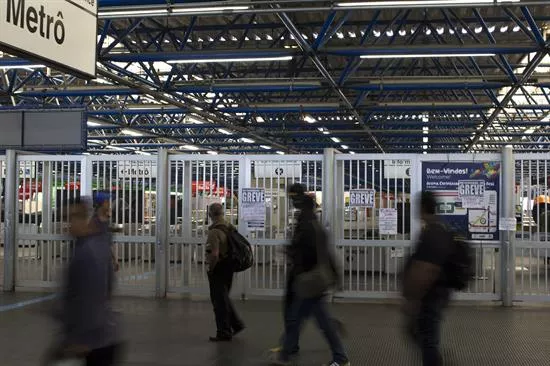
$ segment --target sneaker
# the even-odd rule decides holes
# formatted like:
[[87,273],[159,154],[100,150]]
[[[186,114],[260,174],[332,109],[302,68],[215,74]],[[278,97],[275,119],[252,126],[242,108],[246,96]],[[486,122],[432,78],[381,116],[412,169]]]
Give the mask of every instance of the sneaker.
[[269,358],[269,365],[276,366],[291,366],[292,364],[291,360],[287,360],[283,359],[280,352],[274,352]]
[[332,361],[332,362],[326,365],[322,365],[325,366],[349,366],[352,364],[348,361],[341,363],[343,362],[340,362]]

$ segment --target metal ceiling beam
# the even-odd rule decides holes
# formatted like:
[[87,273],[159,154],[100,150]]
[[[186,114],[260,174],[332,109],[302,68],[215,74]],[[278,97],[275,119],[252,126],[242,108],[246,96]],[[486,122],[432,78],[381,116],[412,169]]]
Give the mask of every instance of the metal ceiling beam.
[[273,146],[279,149],[288,150],[285,146],[250,131],[249,130],[238,125],[239,122],[229,118],[223,119],[212,113],[205,112],[202,105],[197,106],[193,101],[186,101],[186,103],[181,102],[171,97],[166,96],[164,92],[160,92],[138,84],[117,75],[109,71],[102,68],[98,68],[97,73],[102,76],[114,81],[119,84],[132,88],[140,90],[144,93],[152,96],[159,101],[163,101],[178,108],[185,109],[193,113],[217,124],[221,124],[226,128],[243,133],[250,137],[262,142],[267,145]]
[[315,65],[321,74],[328,82],[338,97],[349,111],[356,119],[359,124],[367,133],[374,144],[383,154],[384,150],[378,140],[373,134],[368,132],[369,128],[365,124],[362,117],[351,103],[328,71],[318,57],[315,50],[311,46],[303,37],[301,32],[300,32],[285,12],[278,14],[279,18],[294,37],[296,42],[301,49],[310,59]]
[[[469,152],[473,146],[477,144],[481,137],[494,122],[501,113],[508,107],[508,103],[512,100],[516,93],[525,83],[535,71],[538,66],[548,52],[545,50],[537,53],[533,59],[525,66],[524,72],[516,84],[509,90],[488,119],[483,124],[467,147],[465,152]],[[510,107],[514,108],[515,106]]]

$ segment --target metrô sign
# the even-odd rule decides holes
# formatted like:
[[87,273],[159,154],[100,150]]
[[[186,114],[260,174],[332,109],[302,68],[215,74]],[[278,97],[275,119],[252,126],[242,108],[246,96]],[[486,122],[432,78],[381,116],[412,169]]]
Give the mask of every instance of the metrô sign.
[[94,78],[96,73],[97,4],[97,0],[1,0],[0,5],[0,48],[8,52],[28,59],[32,59],[49,66],[86,78]]

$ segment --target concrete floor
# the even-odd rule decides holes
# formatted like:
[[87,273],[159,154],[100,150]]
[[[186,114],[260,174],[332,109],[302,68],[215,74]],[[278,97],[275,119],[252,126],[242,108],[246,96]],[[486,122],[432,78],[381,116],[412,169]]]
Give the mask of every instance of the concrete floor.
[[[184,300],[164,300],[121,298],[116,301],[116,308],[124,314],[125,336],[128,342],[128,350],[124,366],[179,365],[238,366],[266,365],[267,350],[275,344],[281,331],[280,301],[256,301],[238,302],[237,306],[249,329],[229,344],[210,344],[206,338],[215,332],[210,303]],[[446,365],[457,366],[519,366],[523,365],[536,366],[550,365],[550,308],[540,307],[506,309],[490,306],[461,306],[453,306],[448,312],[444,326],[444,340]],[[399,306],[384,304],[334,304],[333,311],[347,324],[349,335],[345,342],[353,365],[368,366],[420,365],[416,349],[402,336]],[[42,352],[55,335],[55,327],[46,314],[52,303],[44,301],[22,307],[17,307],[44,298],[39,294],[0,294],[0,341],[2,352],[2,366],[17,366],[36,365]],[[302,337],[302,356],[298,365],[319,365],[329,359],[328,348],[311,321]]]

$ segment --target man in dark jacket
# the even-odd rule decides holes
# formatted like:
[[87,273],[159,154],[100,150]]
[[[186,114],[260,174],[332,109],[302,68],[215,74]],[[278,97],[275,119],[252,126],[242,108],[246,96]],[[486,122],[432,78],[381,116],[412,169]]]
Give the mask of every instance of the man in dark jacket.
[[430,192],[423,192],[420,197],[421,215],[423,227],[419,240],[405,274],[404,283],[404,294],[405,300],[404,311],[407,318],[409,330],[421,347],[423,360],[423,366],[439,366],[443,363],[439,351],[440,335],[440,325],[443,312],[448,303],[450,295],[450,290],[446,282],[444,267],[452,253],[452,235],[436,215],[436,201],[434,195]]
[[291,356],[297,351],[298,347],[300,331],[305,320],[311,315],[315,316],[318,324],[322,330],[331,348],[333,359],[329,365],[334,366],[349,365],[349,361],[339,336],[334,322],[331,318],[323,295],[312,298],[301,298],[299,294],[295,292],[297,278],[301,275],[316,269],[320,255],[328,257],[333,271],[336,277],[336,267],[328,245],[327,235],[318,221],[314,211],[315,201],[304,193],[303,189],[294,186],[289,190],[289,195],[295,208],[300,210],[294,235],[292,242],[288,250],[288,254],[291,265],[288,281],[287,298],[285,305],[285,332],[282,350],[275,354],[275,361],[271,364],[278,365],[289,365]]

